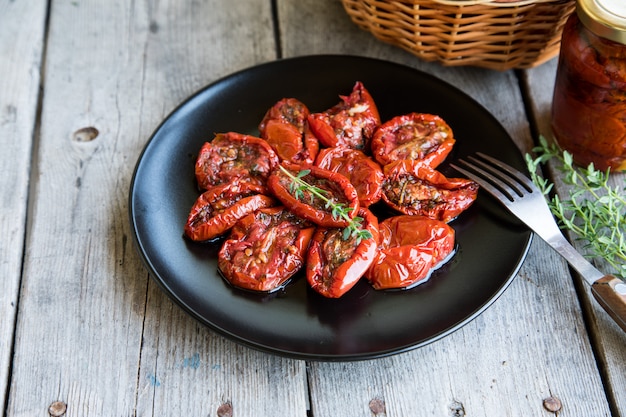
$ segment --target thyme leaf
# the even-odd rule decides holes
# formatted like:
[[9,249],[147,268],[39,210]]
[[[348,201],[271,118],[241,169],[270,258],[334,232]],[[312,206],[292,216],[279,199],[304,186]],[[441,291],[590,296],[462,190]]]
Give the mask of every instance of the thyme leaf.
[[345,241],[352,237],[356,238],[356,243],[359,244],[361,240],[372,238],[372,234],[367,230],[362,228],[363,218],[356,216],[351,219],[350,214],[353,209],[342,203],[337,202],[330,198],[327,191],[306,182],[303,178],[310,173],[310,170],[300,170],[297,174],[293,174],[282,166],[278,166],[281,170],[291,181],[289,188],[294,197],[302,202],[306,191],[310,196],[311,205],[316,197],[325,203],[325,208],[329,210],[334,219],[338,220],[343,219],[349,223],[342,231],[342,237]]
[[[584,255],[588,258],[597,258],[605,260],[614,270],[614,274],[622,278],[626,277],[626,200],[624,196],[625,186],[610,186],[609,181],[610,170],[604,171],[598,170],[591,164],[586,167],[575,166],[571,153],[561,150],[555,143],[550,143],[541,135],[538,147],[533,148],[534,157],[526,153],[526,162],[532,180],[547,198],[548,204],[560,227],[573,233],[577,239],[583,242]],[[563,174],[563,181],[571,186],[566,197],[561,197],[553,192],[553,184],[538,174],[538,167],[550,161],[556,161],[555,167]]]

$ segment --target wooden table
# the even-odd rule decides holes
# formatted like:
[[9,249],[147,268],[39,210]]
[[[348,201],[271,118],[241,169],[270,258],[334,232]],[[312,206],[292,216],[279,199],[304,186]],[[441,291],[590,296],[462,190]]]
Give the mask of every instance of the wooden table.
[[205,328],[181,310],[151,280],[132,243],[128,214],[128,194],[133,168],[150,134],[174,107],[198,89],[234,71],[279,58],[322,53],[363,55],[400,63],[431,73],[470,94],[502,123],[521,150],[528,151],[539,134],[549,135],[549,112],[555,68],[554,60],[533,70],[498,72],[474,68],[449,68],[421,61],[406,52],[382,43],[352,24],[337,0],[146,1],[0,1],[0,200],[2,204],[0,264],[0,405],[5,416],[347,416],[587,416],[626,416],[626,335],[599,309],[578,277],[571,275],[566,264],[539,239],[534,239],[527,258],[511,286],[486,312],[452,335],[419,349],[379,359],[351,362],[311,362],[280,357],[241,346]]

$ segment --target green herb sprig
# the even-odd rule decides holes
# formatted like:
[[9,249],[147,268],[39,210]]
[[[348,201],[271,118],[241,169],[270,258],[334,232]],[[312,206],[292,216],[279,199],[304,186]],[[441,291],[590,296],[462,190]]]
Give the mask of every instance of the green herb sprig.
[[[592,163],[585,168],[576,166],[570,153],[562,150],[555,144],[550,144],[542,135],[539,145],[533,149],[536,157],[526,154],[526,162],[533,181],[547,197],[549,206],[561,228],[573,232],[577,239],[584,242],[585,256],[589,258],[602,258],[614,269],[614,273],[622,278],[626,277],[626,200],[624,196],[624,187],[612,186],[608,183],[610,170],[604,171],[597,170]],[[571,187],[566,198],[562,199],[555,192],[550,196],[554,184],[538,175],[538,166],[552,160],[557,160],[556,168],[564,174],[563,181]]]
[[290,191],[296,199],[303,200],[306,191],[310,194],[310,203],[313,203],[314,196],[325,202],[325,208],[329,209],[333,217],[337,220],[342,219],[349,223],[343,230],[342,237],[345,241],[351,237],[355,237],[357,244],[362,240],[372,238],[372,233],[362,227],[363,218],[358,216],[351,218],[350,214],[353,208],[349,207],[342,203],[338,203],[327,197],[327,191],[306,182],[303,178],[311,172],[308,169],[302,170],[295,175],[290,172],[282,166],[279,166],[282,172],[291,179]]

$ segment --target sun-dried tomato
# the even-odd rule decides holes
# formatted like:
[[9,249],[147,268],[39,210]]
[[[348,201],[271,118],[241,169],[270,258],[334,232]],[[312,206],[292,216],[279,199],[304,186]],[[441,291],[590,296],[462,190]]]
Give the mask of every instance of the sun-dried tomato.
[[316,160],[316,165],[320,167],[343,175],[349,179],[356,189],[361,207],[367,207],[379,201],[382,195],[382,182],[384,177],[381,167],[374,161],[361,151],[355,149],[349,148],[336,147],[323,149],[319,154]]
[[341,102],[323,112],[311,114],[308,119],[312,131],[322,144],[327,147],[346,146],[352,148],[363,150],[369,149],[370,142],[375,130],[381,122],[377,107],[372,97],[361,82],[357,82],[349,96],[340,96]]
[[455,218],[475,201],[479,186],[474,181],[463,178],[447,178],[441,173],[417,161],[405,160],[400,160],[387,165],[384,170],[385,178],[383,182],[383,194],[382,199],[390,206],[402,213],[412,215],[421,215],[446,222]]
[[294,98],[284,98],[278,102],[267,111],[259,126],[260,136],[270,144],[280,159],[294,163],[313,163],[319,150],[319,142],[311,131],[307,120],[310,112],[304,103]]
[[218,267],[224,277],[234,286],[249,290],[267,292],[275,291],[283,286],[305,263],[306,251],[315,229],[313,225],[280,206],[261,209],[243,218],[235,224],[228,239],[224,242],[218,254]]
[[184,230],[186,236],[195,241],[206,241],[220,236],[226,232],[240,219],[258,209],[275,205],[275,201],[272,197],[268,196],[266,187],[240,180],[236,180],[232,182],[212,187],[199,196],[190,211]]
[[378,242],[378,220],[367,208],[360,208],[358,215],[363,219],[361,227],[370,232],[371,237],[366,239],[358,239],[354,236],[345,238],[343,229],[318,227],[310,243],[307,258],[306,274],[308,283],[315,291],[328,298],[339,298],[353,287],[360,279],[373,262]]
[[425,281],[430,275],[432,271],[449,258],[454,253],[455,243],[455,235],[454,230],[444,222],[421,216],[398,215],[387,219],[379,223],[379,243],[374,261],[365,275],[375,289],[389,289],[410,288]]
[[442,118],[436,115],[421,113],[412,113],[395,117],[379,126],[372,139],[371,147],[374,158],[383,166],[394,161],[406,159],[420,161],[433,168],[440,164],[451,151],[455,142],[452,130]]
[[[267,183],[269,190],[279,200],[293,213],[320,226],[331,227],[347,227],[350,218],[354,218],[360,206],[357,193],[354,187],[346,177],[340,174],[311,165],[300,165],[284,163],[280,165],[289,173],[277,168],[270,176]],[[330,203],[335,206],[341,206],[349,219],[343,218],[334,213]],[[309,187],[300,187],[295,178],[305,182]],[[311,187],[316,188],[316,192],[312,192]]]
[[199,187],[206,190],[213,186],[223,184],[239,178],[247,178],[262,185],[279,162],[278,157],[267,141],[257,137],[233,132],[217,134],[211,142],[207,142],[203,145],[196,161],[195,170],[196,177]]

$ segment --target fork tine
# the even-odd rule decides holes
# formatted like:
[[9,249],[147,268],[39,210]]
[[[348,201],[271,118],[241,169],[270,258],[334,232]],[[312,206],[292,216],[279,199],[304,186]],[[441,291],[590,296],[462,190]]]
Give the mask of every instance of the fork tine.
[[488,181],[489,185],[498,190],[510,201],[514,201],[524,195],[525,189],[520,189],[520,185],[516,183],[512,178],[506,176],[506,173],[499,170],[473,157],[469,156],[468,159],[472,160],[473,163],[466,161],[468,160],[459,159],[460,164],[461,163],[471,171],[469,173],[475,177],[482,177],[482,181]]
[[[505,203],[514,201],[513,190],[508,187],[503,187],[505,190],[495,187],[490,181],[494,183],[499,183],[498,179],[484,170],[463,160],[458,161],[468,166],[482,175],[478,175],[459,166],[451,162],[450,166],[456,170],[479,184],[484,189],[490,193],[499,200]],[[505,188],[509,188],[508,192]]]
[[487,163],[473,156],[468,156],[468,159],[473,163],[463,160],[458,160],[469,168],[484,176],[489,175],[489,179],[506,194],[511,196],[511,200],[515,200],[516,197],[522,197],[529,191],[525,185],[518,182],[515,177],[511,176],[508,172]]
[[490,156],[480,152],[478,152],[475,154],[488,161],[509,173],[512,176],[530,192],[538,191],[536,187],[532,181],[525,175],[519,171],[508,165]]

